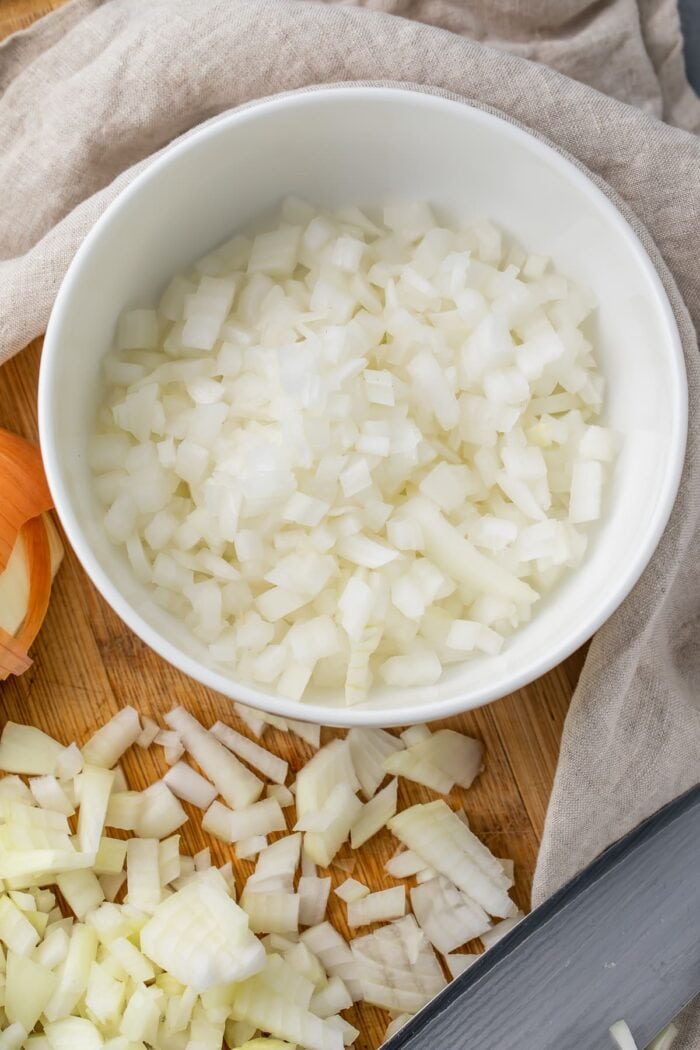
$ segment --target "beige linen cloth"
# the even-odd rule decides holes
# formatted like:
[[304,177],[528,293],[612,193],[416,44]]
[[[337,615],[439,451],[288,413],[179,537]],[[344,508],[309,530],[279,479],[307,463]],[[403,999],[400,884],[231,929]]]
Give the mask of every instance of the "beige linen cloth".
[[[373,0],[359,6],[298,0],[78,0],[3,44],[0,55],[0,362],[43,331],[58,284],[78,244],[99,214],[153,154],[197,124],[235,106],[277,92],[331,82],[394,81],[429,87],[493,108],[546,138],[589,170],[632,223],[657,266],[675,312],[684,345],[690,392],[690,434],[682,483],[669,526],[649,566],[631,595],[596,636],[570,709],[535,881],[534,900],[540,901],[614,839],[699,779],[700,733],[700,362],[694,326],[700,319],[700,138],[700,104],[684,79],[677,11],[670,0]],[[700,1007],[686,1011],[678,1050],[700,1050]]]

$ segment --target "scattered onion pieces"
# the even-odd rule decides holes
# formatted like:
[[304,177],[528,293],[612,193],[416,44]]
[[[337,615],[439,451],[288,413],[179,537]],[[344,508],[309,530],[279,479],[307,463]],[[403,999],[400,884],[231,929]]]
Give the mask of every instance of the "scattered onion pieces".
[[[486,948],[521,918],[507,895],[509,863],[495,858],[443,800],[398,812],[397,778],[385,781],[384,760],[421,747],[437,770],[469,783],[481,763],[481,746],[460,734],[414,727],[402,739],[382,730],[359,731],[328,741],[296,774],[295,793],[287,787],[288,767],[276,754],[220,721],[208,730],[180,706],[167,713],[165,730],[127,705],[81,745],[64,746],[34,727],[7,722],[0,739],[0,824],[0,949],[5,959],[3,1015],[0,1011],[0,1050],[91,1050],[114,1043],[114,1050],[133,1045],[220,1050],[223,1042],[232,1050],[343,1050],[361,1034],[341,1013],[362,1000],[393,1012],[392,1033],[476,958],[454,952],[479,934]],[[415,877],[415,883],[373,888],[345,875],[357,862],[349,847],[364,842],[388,824],[413,848],[399,852],[385,867],[394,878]],[[143,791],[131,791],[120,761],[127,750],[156,744],[188,751]],[[231,858],[218,868],[208,844],[191,857],[181,854],[179,829],[189,817],[179,798],[203,811],[200,830],[235,846]],[[332,885],[347,905],[347,928],[370,927],[348,942],[325,918]],[[509,917],[494,927],[477,899]],[[253,713],[245,723],[259,739],[266,723]],[[255,871],[246,877],[237,860],[255,858]],[[287,820],[281,806],[292,802],[297,812]],[[111,828],[132,833],[127,839],[112,837]],[[473,756],[463,770],[459,760]],[[306,737],[320,744],[319,733]]]

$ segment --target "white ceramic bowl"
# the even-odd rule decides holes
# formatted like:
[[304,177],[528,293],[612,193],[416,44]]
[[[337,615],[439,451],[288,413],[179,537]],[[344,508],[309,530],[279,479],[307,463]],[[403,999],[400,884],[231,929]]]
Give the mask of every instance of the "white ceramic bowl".
[[[207,686],[272,713],[340,725],[391,725],[443,717],[496,699],[537,678],[588,639],[627,595],[649,560],[669,516],[679,480],[686,435],[687,392],[682,352],[672,312],[654,267],[625,219],[582,172],[536,138],[485,112],[428,94],[395,89],[344,87],[283,96],[222,117],[168,150],[125,190],[98,221],[76,255],[57,297],[44,344],[39,399],[41,440],[49,482],[64,529],[88,575],[121,618],[161,656]],[[446,217],[489,217],[532,251],[552,256],[560,270],[593,290],[598,300],[596,349],[609,386],[603,420],[624,435],[624,444],[605,498],[605,511],[583,565],[537,606],[532,622],[509,639],[501,655],[452,666],[434,687],[393,690],[377,685],[364,705],[345,709],[340,698],[317,691],[303,704],[254,688],[216,669],[203,646],[154,604],[146,590],[134,578],[124,554],[109,542],[102,525],[104,512],[95,496],[86,451],[102,389],[100,361],[112,342],[116,319],[123,308],[155,302],[169,278],[290,193],[322,206],[376,205],[395,197],[430,201]]]

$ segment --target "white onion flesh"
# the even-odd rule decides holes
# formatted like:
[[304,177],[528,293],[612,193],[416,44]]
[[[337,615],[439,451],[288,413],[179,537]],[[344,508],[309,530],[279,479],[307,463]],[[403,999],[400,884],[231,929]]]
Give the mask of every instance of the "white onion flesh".
[[412,910],[423,932],[434,947],[443,954],[449,954],[472,939],[486,935],[491,928],[491,923],[485,911],[477,904],[462,893],[445,877],[440,875],[412,888],[410,892]]
[[371,924],[375,922],[399,918],[405,914],[406,904],[406,895],[404,886],[399,886],[371,893],[365,897],[349,902],[347,908],[348,925],[352,928]]
[[223,798],[232,807],[249,805],[258,799],[263,789],[263,783],[251,772],[192,716],[181,708],[175,708],[164,717],[166,721],[179,735],[185,748],[216,787]]
[[110,769],[115,766],[124,753],[141,735],[142,729],[139,716],[134,708],[126,706],[115,715],[92,736],[82,748],[82,752],[85,763]]
[[352,953],[357,965],[360,984],[365,1001],[398,1013],[416,1013],[444,987],[446,982],[435,953],[410,915],[351,942]]
[[286,780],[289,764],[223,723],[217,722],[211,728],[212,734],[232,752],[254,767],[268,779],[282,786]]
[[[427,204],[387,206],[379,223],[353,209],[325,215],[284,202],[279,226],[250,237],[238,235],[172,280],[157,309],[133,308],[119,319],[115,350],[105,359],[108,394],[90,456],[110,538],[124,548],[135,573],[165,608],[186,625],[225,671],[301,701],[310,685],[342,692],[348,704],[362,703],[377,678],[396,688],[433,685],[451,662],[497,654],[509,634],[529,619],[537,599],[584,557],[588,525],[603,514],[604,488],[619,441],[598,422],[605,387],[581,324],[593,307],[590,295],[551,270],[548,259],[511,247],[490,222],[459,229],[440,228]],[[490,623],[483,623],[483,601],[498,607]],[[414,210],[421,224],[395,219]]]
[[455,979],[464,972],[481,957],[477,954],[455,954],[451,953],[444,956],[445,962],[452,978]]
[[[486,948],[521,919],[505,892],[512,882],[512,864],[493,856],[469,830],[463,811],[452,812],[444,803],[413,807],[397,815],[397,779],[380,788],[386,760],[422,747],[436,771],[469,784],[482,763],[480,746],[458,734],[415,727],[401,739],[381,730],[356,731],[321,748],[298,772],[291,791],[277,755],[218,723],[212,732],[177,708],[166,731],[123,713],[94,734],[82,751],[12,725],[4,738],[6,763],[29,781],[14,773],[0,780],[0,943],[4,952],[4,1046],[42,1050],[126,1049],[131,1045],[160,1045],[165,1050],[219,1050],[223,1041],[252,1050],[287,1050],[294,1045],[329,1050],[351,1045],[360,1034],[339,1012],[364,999],[406,1019],[445,984],[430,941],[443,953],[450,973],[462,972],[469,957],[451,954],[465,939],[480,935]],[[350,873],[358,862],[347,841],[357,847],[387,824],[409,847],[387,862],[387,872],[397,878],[415,876],[417,886],[376,890],[348,876],[335,892],[347,904],[348,926],[383,925],[348,944],[326,918],[332,877],[317,875],[317,864]],[[122,766],[105,766],[133,745],[178,747],[180,739],[214,784],[181,760],[143,791],[131,791]],[[187,818],[179,797],[204,809],[201,829],[234,845],[237,859],[257,857],[254,873],[244,881],[239,906],[232,860],[216,868],[208,845],[191,857],[181,855],[178,829]],[[476,899],[507,900],[508,918],[493,927]],[[293,802],[302,832],[289,833],[281,805]],[[437,872],[450,863],[466,892]],[[224,741],[255,767],[267,783],[243,767]],[[271,717],[276,730],[297,732],[297,724]],[[301,730],[313,747],[321,743],[318,727]],[[109,826],[134,833],[124,840],[104,833]],[[50,886],[56,887],[71,917],[63,917]],[[223,788],[237,804],[227,805],[215,796]],[[420,925],[406,911],[409,898]]]
[[206,810],[216,798],[217,790],[212,784],[184,762],[178,761],[164,774],[163,780],[175,796],[194,805],[199,809]]
[[402,842],[425,860],[428,865],[447,878],[491,915],[509,917],[516,911],[515,906],[507,893],[510,883],[498,861],[442,801],[423,805],[417,805],[405,810],[390,820],[388,827]]
[[367,896],[370,892],[369,887],[362,883],[352,878],[348,878],[335,889],[335,894],[347,903],[361,899]]

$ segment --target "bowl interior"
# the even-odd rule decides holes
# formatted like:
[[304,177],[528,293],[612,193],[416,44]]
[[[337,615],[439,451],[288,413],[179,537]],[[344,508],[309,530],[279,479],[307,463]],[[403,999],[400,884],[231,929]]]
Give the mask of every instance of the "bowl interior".
[[[588,637],[624,597],[648,560],[667,518],[677,485],[684,446],[686,393],[682,356],[671,311],[654,268],[627,224],[609,202],[575,167],[523,131],[469,106],[420,93],[386,89],[343,88],[286,96],[222,118],[168,151],[125,191],[97,224],[76,257],[59,294],[47,333],[40,388],[41,437],[50,483],[67,535],[92,579],[122,618],[162,655],[211,687],[275,712],[340,724],[385,723],[443,716],[504,694],[544,672]],[[488,217],[531,251],[553,256],[558,269],[592,289],[599,304],[595,322],[596,351],[608,384],[604,421],[624,435],[624,444],[607,490],[605,511],[581,570],[570,575],[538,608],[532,622],[518,631],[499,655],[450,667],[435,687],[394,691],[378,685],[365,705],[348,710],[332,694],[317,691],[302,705],[236,682],[212,664],[204,647],[159,608],[133,576],[125,556],[108,541],[102,525],[104,512],[95,497],[86,451],[102,389],[101,358],[110,347],[118,314],[125,307],[152,304],[172,275],[290,194],[295,194],[319,206],[378,205],[395,198],[428,200],[443,220]]]

